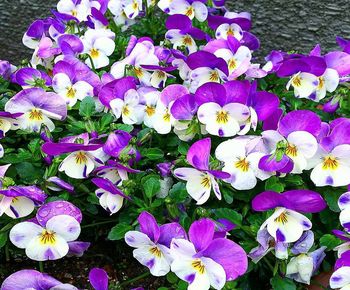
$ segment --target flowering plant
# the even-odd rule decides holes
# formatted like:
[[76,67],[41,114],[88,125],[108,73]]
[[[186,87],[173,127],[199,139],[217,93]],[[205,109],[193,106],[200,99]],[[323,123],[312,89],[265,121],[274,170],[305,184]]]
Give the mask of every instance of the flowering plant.
[[[0,289],[76,289],[90,285],[95,289],[125,289],[141,286],[147,289],[277,289],[300,289],[306,284],[318,284],[317,274],[328,271],[330,288],[350,289],[350,193],[346,187],[350,184],[350,102],[349,94],[350,56],[349,41],[338,37],[339,50],[322,54],[319,44],[308,54],[272,51],[260,66],[253,54],[261,46],[258,39],[251,31],[251,18],[248,12],[235,13],[226,9],[224,1],[210,0],[60,0],[52,16],[34,21],[23,36],[23,44],[33,50],[32,58],[16,67],[5,61],[0,61],[0,253],[2,261],[11,262],[11,272],[7,271]],[[127,267],[144,270],[140,276],[114,277],[110,267],[93,268],[85,282],[53,278],[49,260],[75,260],[69,256],[105,255],[110,252],[112,267],[119,272],[121,260],[127,257]],[[15,256],[27,257],[30,269],[24,269],[13,261]],[[144,278],[150,274],[156,276],[157,286]]]

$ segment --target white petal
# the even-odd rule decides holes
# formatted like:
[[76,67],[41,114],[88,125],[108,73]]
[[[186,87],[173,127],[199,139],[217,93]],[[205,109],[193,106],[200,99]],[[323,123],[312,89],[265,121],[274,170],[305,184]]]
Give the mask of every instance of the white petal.
[[21,218],[27,216],[31,213],[32,213],[35,207],[35,206],[34,202],[30,199],[26,197],[19,196],[17,197],[12,199],[12,203],[11,203],[9,208],[5,211],[6,215],[7,215],[12,218]]
[[223,142],[219,144],[215,151],[215,155],[217,159],[221,161],[225,161],[229,159],[233,159],[242,158],[246,157],[246,146],[249,140],[244,139],[240,139],[234,138],[236,139],[231,139]]
[[[70,177],[78,179],[83,179],[85,178],[91,173],[95,166],[94,163],[88,156],[85,152],[79,151],[78,152],[74,152],[68,155],[62,162],[59,168],[59,171],[64,172]],[[81,156],[86,156],[84,157]]]
[[330,279],[330,287],[333,289],[341,288],[350,284],[350,267],[348,266],[343,266],[335,271],[332,275]]
[[106,203],[108,208],[112,215],[113,214],[117,212],[120,210],[123,204],[124,199],[122,196],[113,194],[108,194],[107,196]]
[[43,243],[40,235],[36,237],[31,240],[26,248],[26,254],[30,259],[38,261],[53,260],[59,259],[68,254],[69,248],[68,244],[65,239],[55,234],[54,238],[54,242]]
[[34,223],[30,222],[23,222],[16,224],[10,231],[10,232],[9,236],[11,241],[16,247],[21,248],[26,248],[32,239],[38,235],[43,231],[42,227]]
[[288,143],[297,147],[297,153],[301,153],[306,158],[312,158],[315,154],[317,150],[318,146],[318,144],[316,138],[311,134],[305,131],[297,131],[290,133],[287,138]]
[[147,235],[141,232],[135,231],[128,231],[125,235],[125,241],[128,245],[132,247],[137,248],[145,246],[150,246],[154,245],[154,244]]
[[328,92],[332,92],[335,91],[339,83],[339,75],[337,71],[333,69],[329,68],[327,68],[323,76],[323,77],[325,81],[325,85]]
[[77,239],[79,237],[81,230],[79,222],[73,217],[68,215],[57,215],[48,220],[46,224],[46,228],[56,233],[67,241],[73,241]]
[[198,21],[202,22],[206,20],[208,16],[208,11],[207,6],[203,3],[199,1],[196,1],[192,3],[192,7],[193,7],[195,11],[195,17]]
[[224,286],[226,282],[226,276],[224,268],[218,263],[213,260],[209,258],[202,257],[201,259],[207,271],[207,274],[209,278],[211,286],[215,289],[222,289]]
[[66,74],[62,73],[57,73],[53,78],[52,82],[52,86],[55,92],[60,93],[68,88],[72,86],[71,80],[69,78]]
[[77,81],[73,86],[73,87],[76,91],[76,98],[80,100],[82,100],[86,97],[89,96],[93,96],[93,87],[88,83],[84,81]]

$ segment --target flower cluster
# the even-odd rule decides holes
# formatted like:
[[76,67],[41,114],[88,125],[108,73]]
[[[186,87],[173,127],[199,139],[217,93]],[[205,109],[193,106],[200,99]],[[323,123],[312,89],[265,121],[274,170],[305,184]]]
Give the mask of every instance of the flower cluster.
[[[40,262],[74,256],[83,257],[92,242],[109,239],[117,244],[119,254],[134,248],[132,256],[155,276],[167,276],[162,282],[173,289],[222,289],[226,287],[250,289],[295,289],[294,283],[310,284],[318,273],[331,271],[333,249],[339,256],[329,283],[332,288],[350,288],[350,193],[344,189],[350,182],[350,101],[349,97],[350,53],[349,41],[337,37],[340,49],[322,54],[319,44],[308,54],[272,51],[261,65],[255,62],[254,52],[260,48],[260,41],[251,31],[251,18],[248,12],[235,13],[225,8],[225,1],[189,0],[60,0],[51,17],[34,21],[23,36],[23,44],[33,51],[31,59],[16,67],[5,61],[0,62],[0,257],[3,249],[8,262],[14,253],[25,254],[31,260]],[[0,289],[79,289],[35,270],[19,270],[5,279]],[[108,289],[108,275],[103,269],[94,268],[88,276],[92,287],[98,290]],[[332,212],[340,212],[340,223],[345,231],[333,230],[335,236],[344,241],[343,245],[329,232],[339,226]],[[137,277],[111,286],[122,287],[138,281]],[[108,224],[116,224],[111,230]]]

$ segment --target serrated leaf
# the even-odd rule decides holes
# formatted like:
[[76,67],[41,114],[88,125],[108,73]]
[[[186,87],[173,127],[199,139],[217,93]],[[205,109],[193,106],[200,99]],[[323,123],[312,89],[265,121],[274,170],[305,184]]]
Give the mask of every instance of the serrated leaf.
[[338,238],[333,235],[329,234],[324,234],[320,239],[320,245],[323,246],[327,247],[327,249],[331,250],[335,248],[336,247],[341,244],[341,242]]
[[85,97],[81,102],[79,108],[79,115],[87,118],[91,117],[94,114],[95,110],[95,102],[93,98],[94,97],[87,96],[89,97]]
[[296,290],[296,286],[292,280],[285,277],[283,279],[281,276],[277,275],[270,280],[271,285],[274,290]]
[[150,148],[142,151],[142,156],[151,160],[156,160],[161,159],[165,156],[164,155],[163,151],[157,148]]
[[133,228],[128,224],[126,223],[121,223],[119,224],[118,224],[111,229],[108,235],[108,239],[111,240],[119,240],[123,239],[126,233],[127,232]]
[[143,181],[143,186],[145,194],[148,198],[152,198],[155,195],[160,191],[160,182],[159,178],[153,177],[146,179],[144,183]]
[[242,215],[235,211],[236,210],[225,208],[221,208],[219,209],[215,209],[214,212],[217,217],[218,218],[222,218],[227,219],[233,223],[239,226],[242,224]]

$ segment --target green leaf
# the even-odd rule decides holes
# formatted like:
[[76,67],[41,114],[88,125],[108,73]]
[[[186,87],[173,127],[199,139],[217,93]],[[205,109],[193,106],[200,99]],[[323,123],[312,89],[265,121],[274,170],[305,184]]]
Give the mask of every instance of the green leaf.
[[92,116],[95,111],[95,102],[93,98],[94,97],[87,96],[89,97],[86,97],[81,101],[79,109],[79,114],[80,116],[88,118]]
[[184,183],[183,182],[179,182],[175,184],[174,184],[170,190],[169,191],[169,196],[176,202],[184,202],[188,196],[189,196]]
[[340,212],[340,210],[338,206],[338,200],[342,192],[338,192],[334,190],[329,190],[323,194],[323,196],[325,199],[329,207],[329,209],[333,211],[334,212]]
[[330,250],[334,249],[336,247],[341,244],[341,242],[338,238],[333,235],[329,234],[324,234],[320,239],[320,244],[321,246],[325,246]]
[[172,284],[174,284],[178,281],[178,277],[173,273],[171,272],[167,274],[166,277],[167,281]]
[[[144,183],[143,181],[143,186],[145,194],[148,198],[152,198],[155,195],[160,191],[160,182],[159,178],[153,177],[149,178],[148,177]],[[144,177],[143,180],[145,179]]]
[[218,218],[222,218],[230,220],[233,223],[239,226],[243,225],[242,224],[242,215],[237,212],[234,210],[226,208],[221,208],[219,209],[215,209],[214,212],[217,217]]
[[142,151],[142,156],[147,158],[151,160],[156,160],[161,159],[165,156],[164,155],[163,151],[157,148],[150,148]]
[[100,129],[102,130],[109,126],[112,122],[114,118],[112,114],[108,113],[107,113],[103,115],[100,120]]
[[269,190],[278,192],[280,193],[284,191],[284,184],[280,182],[279,178],[275,176],[271,176],[265,183],[265,190]]
[[296,286],[292,280],[285,277],[283,279],[281,276],[277,275],[270,280],[271,285],[274,290],[296,290]]
[[189,149],[189,144],[184,142],[181,142],[178,146],[178,152],[183,155],[186,155]]
[[4,247],[5,246],[8,239],[8,233],[6,232],[0,232],[0,248]]
[[21,162],[23,163],[16,164],[15,168],[22,181],[24,181],[27,183],[35,183],[33,182],[39,179],[42,178],[43,174],[43,170],[40,168],[34,167],[31,163],[27,162]]
[[118,224],[111,229],[108,235],[108,239],[111,240],[119,240],[123,239],[126,233],[127,232],[133,228],[128,224],[126,223],[121,223],[119,224]]
[[41,139],[39,138],[34,138],[36,139],[32,139],[28,145],[28,149],[34,154],[35,153],[41,152],[39,151],[40,147],[40,143]]

